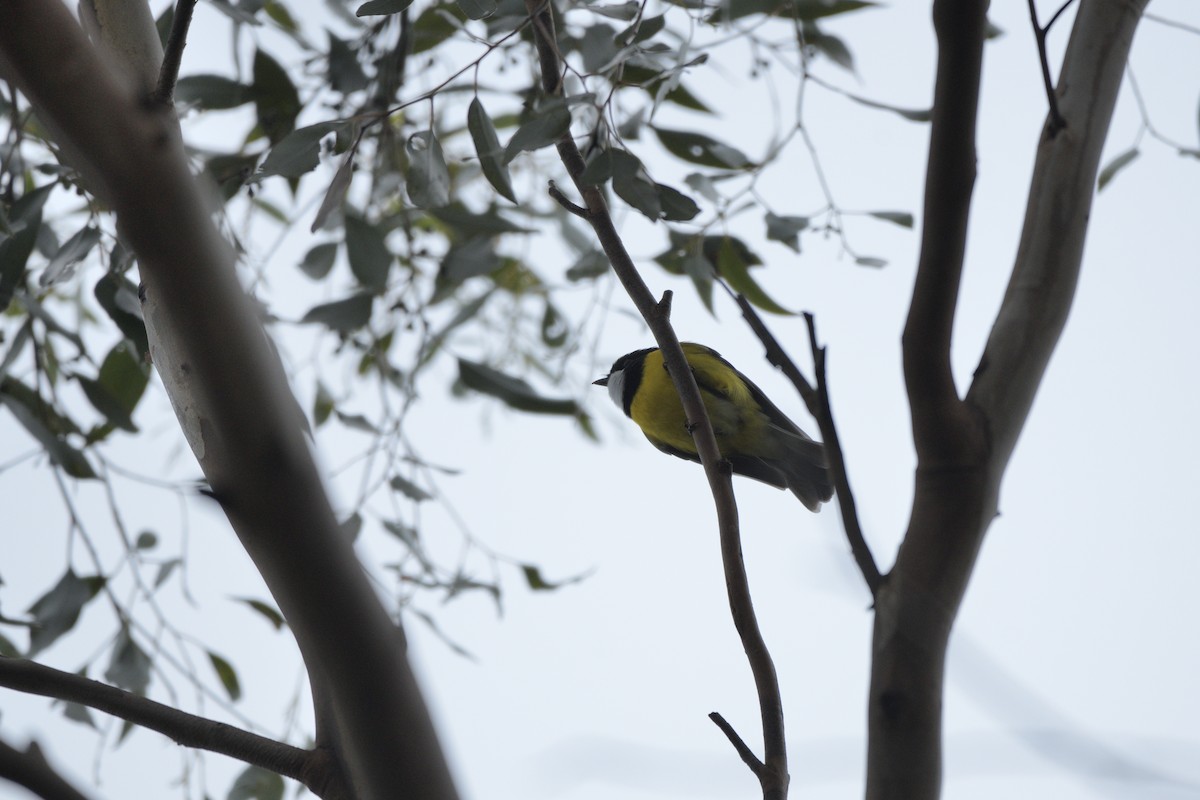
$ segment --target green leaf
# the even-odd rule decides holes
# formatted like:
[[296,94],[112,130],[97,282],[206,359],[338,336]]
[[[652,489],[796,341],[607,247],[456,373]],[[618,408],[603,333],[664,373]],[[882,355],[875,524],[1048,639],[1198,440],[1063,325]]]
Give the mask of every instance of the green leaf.
[[371,0],[359,6],[355,13],[357,17],[383,15],[395,14],[400,12],[412,5],[413,0]]
[[768,240],[781,242],[796,252],[800,252],[799,233],[807,228],[809,224],[809,218],[801,216],[778,216],[771,212],[767,212],[765,219],[767,229],[766,234]]
[[481,20],[493,15],[497,9],[498,5],[497,0],[456,0],[457,6],[469,19],[476,20]]
[[123,628],[114,647],[111,661],[105,672],[105,678],[111,683],[136,695],[144,696],[150,680],[151,659],[133,639],[130,635],[128,628]]
[[867,107],[894,113],[909,121],[918,122],[928,122],[931,118],[931,109],[909,109],[879,102],[845,91],[840,91],[842,95],[854,102]]
[[810,23],[805,25],[803,31],[805,44],[827,57],[836,64],[851,73],[855,72],[853,57],[849,49],[842,39],[819,30],[815,24]]
[[541,396],[524,380],[504,373],[485,365],[459,358],[458,362],[459,370],[459,379],[466,387],[498,399],[514,409],[535,413],[562,415],[576,415],[581,413],[577,403],[569,399],[555,399]]
[[350,516],[339,524],[339,533],[352,542],[357,538],[361,530],[363,522],[362,518],[356,511]]
[[96,725],[90,709],[88,707],[76,702],[65,702],[63,705],[63,716],[68,719],[88,726],[94,729],[98,729]]
[[520,152],[533,151],[553,144],[570,130],[571,116],[563,97],[550,97],[542,100],[532,116],[517,129],[505,149],[503,163],[510,163]]
[[283,800],[284,790],[284,781],[280,775],[257,766],[250,766],[241,772],[235,781],[228,794],[226,800]]
[[549,591],[557,589],[561,585],[546,581],[541,574],[540,570],[537,566],[528,564],[522,564],[521,567],[523,574],[530,589],[536,591]]
[[293,131],[296,119],[302,107],[297,90],[286,72],[278,62],[261,50],[256,50],[253,67],[254,82],[251,91],[254,101],[259,126],[272,144],[276,144]]
[[613,155],[611,149],[603,148],[597,148],[587,158],[584,170],[580,177],[580,182],[586,185],[601,185],[613,176]]
[[334,91],[343,95],[364,89],[369,85],[369,81],[358,59],[356,53],[345,40],[340,39],[331,32],[327,32],[329,39],[329,48],[327,77],[329,84]]
[[618,47],[625,47],[643,42],[652,38],[665,27],[665,15],[659,15],[654,17],[644,18],[632,24],[614,38]]
[[68,419],[60,415],[33,390],[10,378],[4,378],[0,383],[0,402],[7,406],[20,423],[42,446],[55,464],[60,465],[68,475],[82,479],[97,478],[96,474],[81,451],[67,442],[64,434],[68,432],[78,432],[78,428]]
[[428,500],[434,497],[432,494],[400,475],[394,475],[389,481],[389,486],[394,490],[417,502]]
[[325,278],[331,270],[335,262],[338,249],[338,242],[329,242],[316,245],[308,251],[298,266],[305,275],[314,280],[319,280]]
[[159,540],[157,534],[151,531],[146,530],[139,532],[134,545],[137,550],[150,550],[157,546]]
[[517,203],[506,164],[503,160],[503,152],[492,121],[478,97],[474,97],[469,107],[467,121],[468,129],[473,141],[483,174],[491,186],[502,196],[514,203]]
[[347,214],[344,221],[347,255],[351,270],[361,285],[367,289],[380,290],[386,286],[388,274],[393,260],[392,253],[388,250],[383,232],[377,227],[357,216]]
[[741,257],[731,239],[726,239],[720,246],[717,257],[717,270],[733,289],[743,295],[751,303],[767,312],[783,315],[790,315],[794,313],[772,300],[749,274],[748,265]]
[[450,175],[440,144],[432,131],[424,131],[413,134],[407,141],[405,147],[410,163],[406,178],[408,195],[411,202],[419,208],[434,208],[446,205],[450,199]]
[[452,246],[443,259],[436,277],[434,297],[435,301],[442,299],[469,278],[492,274],[502,266],[503,262],[495,252],[491,240],[482,236]]
[[874,218],[890,222],[902,227],[911,229],[914,225],[914,215],[908,212],[890,211],[874,211],[867,214]]
[[209,650],[207,654],[219,680],[232,701],[238,701],[241,696],[241,689],[239,680],[236,671],[226,659]]
[[541,335],[543,343],[552,348],[560,348],[567,342],[569,331],[566,321],[553,305],[548,300],[545,306],[541,323]]
[[325,386],[324,383],[318,380],[314,401],[313,416],[315,426],[319,427],[325,423],[335,408],[335,403],[334,399]]
[[320,142],[326,136],[343,128],[346,123],[338,122],[324,122],[298,129],[289,133],[273,146],[264,161],[256,178],[276,175],[292,178],[299,177],[315,169],[319,164]]
[[146,330],[141,311],[141,302],[138,295],[138,287],[123,276],[106,273],[96,284],[93,291],[96,300],[125,336],[134,344],[140,357],[144,358],[149,352]]
[[888,262],[883,258],[867,256],[860,256],[855,259],[855,263],[860,266],[875,268],[881,268],[886,266]]
[[175,558],[162,562],[160,565],[154,581],[154,588],[158,589],[167,581],[175,569],[181,565],[181,559]]
[[0,241],[0,312],[6,310],[11,302],[14,291],[22,283],[28,259],[34,248],[40,226],[40,213],[37,224],[27,226]]
[[787,18],[793,18],[803,22],[810,22],[819,18],[842,14],[876,6],[876,3],[865,0],[732,0],[721,6],[721,10],[710,16],[708,22],[729,22],[757,14],[776,15]]
[[337,171],[332,179],[321,204],[310,228],[310,232],[315,232],[325,226],[326,221],[333,212],[341,208],[343,204],[353,176],[355,151],[352,147],[345,154]]
[[39,284],[43,289],[71,276],[74,266],[86,256],[98,242],[100,238],[100,230],[89,224],[74,234],[60,246],[39,277]]
[[656,187],[662,212],[662,218],[667,221],[689,221],[700,213],[699,207],[692,198],[667,185],[659,183]]
[[102,584],[101,579],[80,579],[70,568],[51,590],[41,596],[27,611],[34,621],[30,631],[30,644],[26,657],[33,658],[74,627],[84,606],[97,594]]
[[670,152],[685,161],[719,169],[743,169],[754,165],[742,151],[703,134],[653,127],[655,134],[664,147]]
[[412,43],[410,55],[416,55],[434,48],[455,34],[460,29],[456,21],[466,19],[457,5],[450,3],[443,3],[427,7],[411,25]]
[[698,294],[710,314],[715,314],[715,308],[713,302],[714,266],[700,253],[692,251],[682,258],[680,264],[685,274],[691,279]]
[[370,293],[363,292],[338,301],[318,305],[310,309],[299,322],[304,324],[315,323],[322,324],[335,331],[345,333],[362,328],[370,321],[373,297]]
[[520,226],[501,214],[493,207],[482,213],[475,213],[460,203],[456,202],[430,211],[430,215],[453,229],[454,239],[465,239],[483,236],[491,237],[508,233],[533,233],[536,229]]
[[335,409],[334,413],[339,422],[349,428],[371,434],[380,434],[379,429],[364,416],[360,414],[349,414]]
[[565,276],[569,281],[576,282],[597,277],[606,273],[609,267],[609,262],[607,257],[601,250],[592,250],[581,255],[575,263],[566,271]]
[[1114,158],[1100,171],[1098,179],[1097,191],[1103,190],[1110,181],[1123,169],[1133,162],[1140,154],[1138,149],[1134,147],[1120,154]]
[[234,108],[253,101],[252,87],[222,76],[209,74],[182,77],[177,81],[174,94],[176,102],[186,105],[195,105],[204,110],[222,110]]
[[639,160],[629,152],[614,148],[611,154],[613,166],[612,186],[615,193],[631,206],[653,221],[659,220],[663,214],[657,185],[649,177]]
[[263,617],[277,630],[281,630],[286,623],[282,615],[277,609],[265,602],[251,598],[245,597],[235,597],[234,600],[244,604]]
[[77,376],[78,381],[92,405],[114,426],[130,432],[138,432],[131,417],[149,381],[149,370],[133,351],[130,345],[122,340],[110,351],[102,365],[97,380],[92,380]]

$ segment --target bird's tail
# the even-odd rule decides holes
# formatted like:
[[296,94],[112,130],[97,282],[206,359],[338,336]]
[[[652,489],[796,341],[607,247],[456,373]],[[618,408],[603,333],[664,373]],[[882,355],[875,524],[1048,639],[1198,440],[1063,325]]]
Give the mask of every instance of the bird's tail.
[[810,511],[818,511],[822,503],[831,500],[833,493],[833,488],[827,468],[826,454],[822,444],[807,438],[787,437],[787,456],[777,464],[786,477],[787,486]]

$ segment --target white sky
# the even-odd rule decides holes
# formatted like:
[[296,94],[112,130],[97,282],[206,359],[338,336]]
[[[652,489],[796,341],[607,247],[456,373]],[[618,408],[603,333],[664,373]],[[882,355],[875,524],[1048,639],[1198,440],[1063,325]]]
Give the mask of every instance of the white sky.
[[[1194,511],[1200,429],[1195,416],[1200,240],[1200,165],[1147,140],[1141,157],[1095,200],[1077,303],[1016,452],[956,629],[946,695],[946,798],[1200,798],[1200,671],[1193,572],[1200,555]],[[700,469],[656,453],[598,390],[590,396],[605,444],[591,445],[568,421],[527,416],[446,394],[450,365],[426,381],[410,427],[422,452],[463,472],[439,484],[474,534],[496,550],[540,565],[550,580],[595,570],[586,581],[551,594],[530,594],[509,569],[501,620],[485,598],[421,604],[476,660],[459,658],[414,620],[407,625],[416,662],[465,797],[498,800],[629,800],[754,797],[757,784],[706,715],[719,710],[757,750],[759,731],[752,681],[728,614],[710,502]],[[745,552],[760,620],[780,673],[787,716],[794,798],[861,796],[871,617],[834,508],[810,516],[786,493],[738,480]],[[882,223],[848,219],[852,246],[892,262],[883,270],[863,269],[811,237],[802,256],[760,240],[762,222],[748,214],[732,225],[771,263],[760,278],[783,304],[815,312],[828,352],[834,408],[868,540],[882,568],[890,565],[907,519],[913,461],[898,346],[919,235]],[[953,362],[962,386],[969,380],[1011,267],[1044,101],[1024,2],[993,3],[992,20],[1008,34],[988,45],[980,123],[979,172]],[[190,632],[236,663],[246,692],[239,709],[276,736],[302,673],[292,644],[227,598],[267,595],[222,518],[199,499],[190,501],[189,585],[197,605],[180,602],[177,587],[163,599]],[[920,211],[926,128],[869,111],[811,86],[804,112],[836,198],[846,209]],[[90,729],[62,720],[44,699],[0,694],[0,734],[18,742],[35,731],[51,759],[99,797],[179,795],[180,748],[141,730],[111,753]],[[860,94],[913,108],[928,105],[934,52],[927,11],[899,3],[829,23],[857,56],[859,81],[825,69],[821,74]],[[64,569],[62,505],[45,471],[16,469],[0,474],[0,501],[10,508],[2,606],[9,615],[21,610]],[[1142,24],[1132,61],[1158,130],[1195,147],[1200,37],[1147,21]],[[810,431],[815,427],[727,303],[714,323],[686,285],[651,266],[644,273],[654,289],[676,288],[675,323],[680,336],[717,347]],[[137,418],[153,435],[117,449],[117,459],[144,470],[193,475],[190,457],[179,455],[160,391]],[[797,172],[764,181],[761,189],[779,213],[806,213],[820,204],[798,142],[789,157]],[[211,71],[228,39],[222,17],[201,5],[183,73]],[[180,516],[162,494],[143,500],[128,486],[126,509],[133,531],[150,524],[176,543]],[[746,64],[731,61],[688,83],[721,107],[747,89]],[[715,123],[681,118],[758,156],[764,129],[746,113],[729,113]],[[611,359],[650,340],[626,315],[612,315],[600,347],[595,378]],[[103,640],[58,643],[43,658],[59,668],[104,670]],[[1126,86],[1104,161],[1132,145],[1140,119]],[[340,464],[364,442],[331,423],[317,437],[325,464]],[[267,264],[277,288],[297,275],[292,265],[312,242],[299,236]],[[222,798],[240,765],[212,755],[207,791]],[[435,504],[426,504],[421,528],[432,549],[452,524]],[[768,320],[797,356],[806,351],[802,320]],[[1158,0],[1152,12],[1200,25],[1194,4]],[[632,251],[647,259],[663,247],[629,219]],[[396,549],[376,533],[361,545],[375,564],[396,559]],[[5,414],[0,429],[8,454],[30,446]],[[537,254],[542,273],[557,277],[556,257]],[[92,572],[77,545],[76,571]],[[311,396],[311,376],[298,382],[301,396]],[[108,613],[93,604],[84,623]],[[25,796],[0,784],[0,798]],[[87,490],[79,502],[104,508]]]

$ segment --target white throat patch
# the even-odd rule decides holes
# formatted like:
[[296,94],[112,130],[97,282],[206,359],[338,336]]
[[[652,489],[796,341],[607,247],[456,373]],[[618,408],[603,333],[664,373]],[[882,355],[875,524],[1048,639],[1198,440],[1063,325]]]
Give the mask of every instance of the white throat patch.
[[609,375],[606,388],[611,399],[624,412],[624,397],[625,369],[614,371]]

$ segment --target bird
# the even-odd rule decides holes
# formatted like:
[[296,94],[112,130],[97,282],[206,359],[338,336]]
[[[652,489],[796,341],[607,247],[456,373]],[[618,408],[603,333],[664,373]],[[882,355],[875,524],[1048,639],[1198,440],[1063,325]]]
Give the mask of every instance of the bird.
[[[781,489],[789,489],[809,509],[816,512],[833,494],[824,447],[806,434],[768,399],[762,390],[712,348],[687,341],[681,346],[700,390],[721,454],[734,472]],[[659,348],[646,348],[618,357],[607,375],[592,383],[606,388],[613,402],[640,427],[647,439],[660,451],[695,462],[700,461],[687,418]]]

